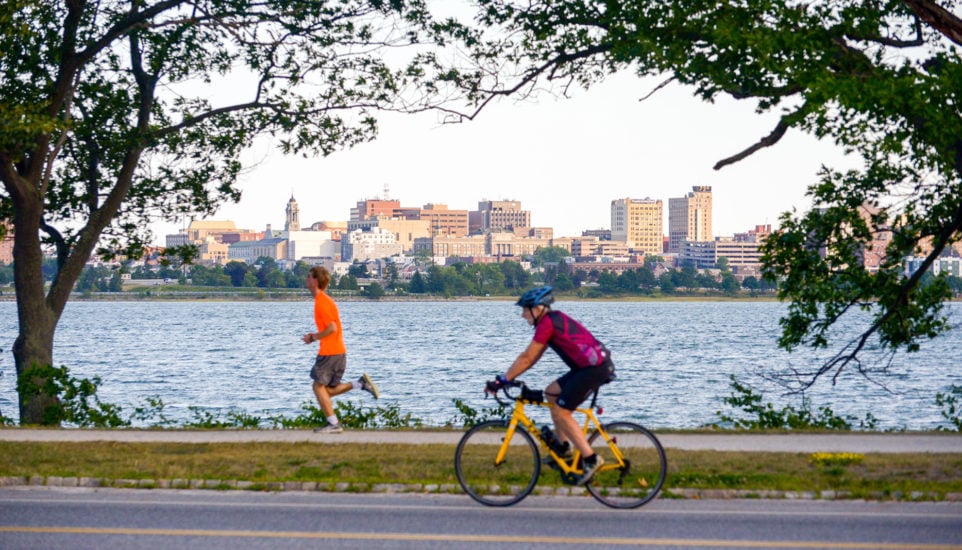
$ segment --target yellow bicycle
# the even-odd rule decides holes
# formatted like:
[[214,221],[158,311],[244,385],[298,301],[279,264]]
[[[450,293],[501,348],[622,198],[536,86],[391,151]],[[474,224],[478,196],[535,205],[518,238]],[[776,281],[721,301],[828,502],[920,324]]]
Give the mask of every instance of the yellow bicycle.
[[[455,453],[455,470],[460,485],[474,500],[489,506],[508,506],[519,502],[531,493],[539,478],[542,462],[559,471],[563,482],[573,485],[581,473],[580,454],[576,449],[568,457],[555,441],[549,441],[550,431],[538,427],[525,412],[525,406],[530,405],[548,408],[554,406],[542,400],[540,391],[530,391],[523,382],[515,380],[503,386],[495,397],[500,404],[509,407],[513,401],[513,410],[510,418],[484,422],[471,427],[460,440]],[[664,449],[654,434],[640,425],[630,422],[616,422],[601,424],[595,413],[598,391],[594,391],[590,407],[575,409],[586,418],[582,428],[595,452],[604,459],[604,464],[585,486],[590,494],[605,505],[615,508],[637,508],[654,499],[662,488],[667,472],[667,462]],[[549,458],[542,461],[536,440]],[[518,392],[509,391],[520,387]]]

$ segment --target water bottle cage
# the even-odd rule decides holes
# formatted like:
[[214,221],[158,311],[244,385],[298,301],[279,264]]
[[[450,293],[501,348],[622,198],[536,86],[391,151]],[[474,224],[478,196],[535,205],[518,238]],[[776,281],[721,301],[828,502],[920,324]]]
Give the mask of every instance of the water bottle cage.
[[543,426],[541,430],[542,438],[549,448],[557,454],[564,455],[567,450],[567,446],[557,439],[557,438],[551,429],[547,426]]

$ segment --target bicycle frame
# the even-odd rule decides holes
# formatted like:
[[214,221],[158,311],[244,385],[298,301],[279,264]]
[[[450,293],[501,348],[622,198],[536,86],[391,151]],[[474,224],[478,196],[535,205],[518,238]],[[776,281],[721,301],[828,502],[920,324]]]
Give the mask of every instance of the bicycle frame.
[[[570,463],[554,451],[543,438],[537,426],[525,412],[525,405],[529,405],[547,408],[551,409],[554,405],[548,402],[533,401],[517,398],[515,404],[505,436],[496,458],[496,464],[500,464],[504,459],[516,429],[520,425],[539,442],[543,448],[559,467],[563,476],[568,476],[580,474],[584,471],[578,465],[581,454],[579,450],[575,448]],[[574,411],[586,416],[581,431],[587,435],[592,425],[605,441],[618,461],[617,463],[603,465],[601,469],[612,469],[621,467],[624,459],[623,455],[603,428],[601,423],[591,408],[578,408]]]

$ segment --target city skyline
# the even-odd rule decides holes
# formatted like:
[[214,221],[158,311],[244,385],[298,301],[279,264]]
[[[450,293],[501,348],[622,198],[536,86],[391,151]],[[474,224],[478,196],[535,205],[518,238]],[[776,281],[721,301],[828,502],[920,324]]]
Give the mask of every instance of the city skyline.
[[[822,164],[841,169],[853,164],[837,147],[794,131],[777,144],[720,171],[711,170],[714,163],[746,148],[774,129],[775,117],[756,115],[751,104],[726,99],[711,106],[691,97],[690,90],[671,85],[640,102],[659,82],[621,73],[589,91],[576,90],[568,100],[542,96],[539,101],[504,101],[489,108],[474,121],[453,125],[440,125],[432,114],[383,116],[379,139],[324,158],[286,158],[261,139],[243,157],[247,170],[241,180],[242,198],[239,204],[227,204],[207,219],[231,219],[240,227],[262,230],[268,224],[281,225],[286,201],[293,195],[301,207],[302,225],[324,220],[343,221],[358,201],[381,196],[385,185],[403,205],[445,204],[452,209],[473,210],[481,200],[517,200],[532,213],[532,226],[553,228],[556,236],[575,236],[588,229],[610,228],[610,201],[625,197],[663,199],[684,196],[695,184],[713,187],[714,236],[734,234],[763,223],[777,227],[780,213],[796,207],[800,213],[811,207],[804,194]],[[179,232],[190,220],[153,226],[155,244],[163,244],[165,234]]]
[[[300,219],[300,204],[296,196],[292,195],[285,200],[283,220],[278,223],[273,218],[261,224],[248,227],[237,224],[235,220],[224,218],[206,218],[198,221],[217,223],[229,223],[239,231],[262,232],[270,225],[271,231],[311,231],[310,226],[320,223],[339,223],[350,224],[355,214],[353,210],[366,201],[396,202],[401,210],[420,209],[423,217],[427,207],[443,205],[446,211],[463,211],[469,213],[484,210],[483,203],[518,202],[521,211],[527,212],[534,218],[535,213],[521,202],[508,199],[488,200],[479,200],[471,206],[465,207],[438,202],[422,204],[408,204],[402,198],[393,196],[386,198],[382,196],[359,199],[346,209],[347,217],[335,219]],[[663,211],[663,227],[667,227],[671,219],[668,205],[669,200],[659,198],[641,199],[642,202],[659,202]],[[585,236],[581,233],[593,230],[602,230],[613,231],[613,222],[603,227],[584,228],[576,234],[563,234],[553,231],[554,238],[568,238]],[[752,231],[763,225],[758,223],[728,234],[713,233],[712,237],[730,237]],[[694,190],[708,195],[711,204],[711,186],[693,186]],[[616,203],[621,203],[626,199],[637,201],[635,197],[624,197],[609,201],[613,210]],[[177,231],[167,235],[181,235],[188,230],[189,223]],[[670,200],[681,201],[687,201],[690,197],[671,197]],[[546,227],[531,224],[523,227],[540,228]],[[670,236],[667,231],[662,236],[665,240]],[[663,242],[660,238],[657,247],[663,247]],[[626,240],[623,238],[614,240]]]

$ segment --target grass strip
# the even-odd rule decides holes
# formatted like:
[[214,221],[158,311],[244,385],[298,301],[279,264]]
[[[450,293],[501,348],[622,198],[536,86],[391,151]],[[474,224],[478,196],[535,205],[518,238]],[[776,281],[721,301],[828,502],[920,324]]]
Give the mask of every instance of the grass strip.
[[[247,481],[263,487],[266,483],[295,481],[320,483],[437,485],[457,483],[453,465],[454,445],[424,445],[296,442],[292,443],[260,442],[242,443],[13,442],[0,442],[0,476],[24,477],[41,476],[139,480],[182,479]],[[962,454],[917,453],[913,454],[820,455],[801,453],[770,453],[668,450],[669,474],[665,487],[667,497],[675,489],[810,492],[834,491],[850,498],[911,498],[942,499],[951,494],[962,495]],[[557,474],[545,468],[538,485],[557,488],[563,486]]]

